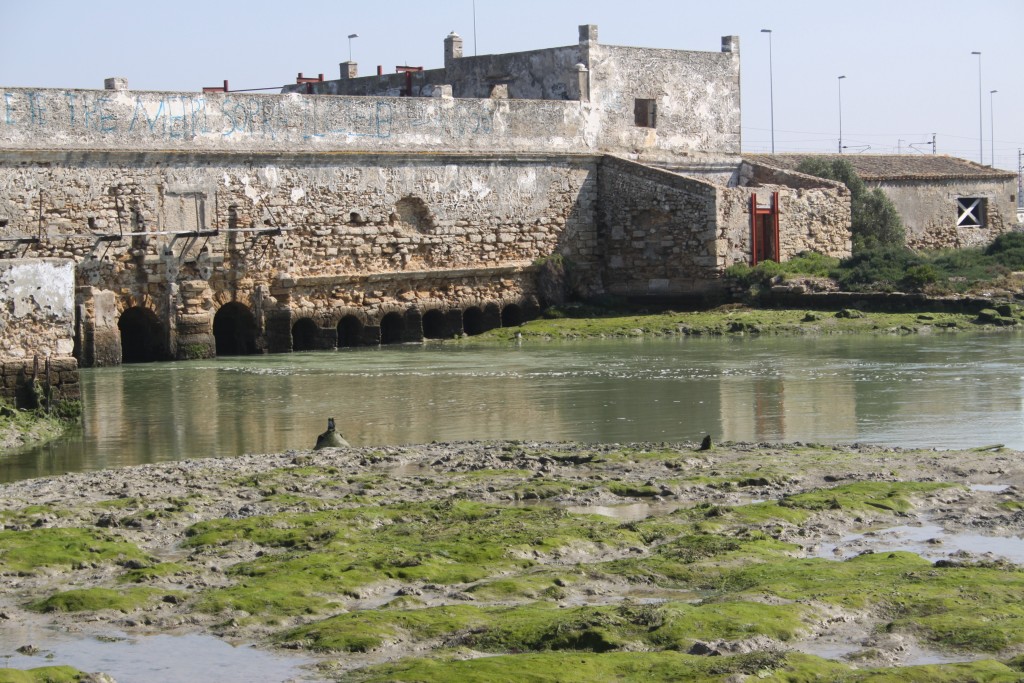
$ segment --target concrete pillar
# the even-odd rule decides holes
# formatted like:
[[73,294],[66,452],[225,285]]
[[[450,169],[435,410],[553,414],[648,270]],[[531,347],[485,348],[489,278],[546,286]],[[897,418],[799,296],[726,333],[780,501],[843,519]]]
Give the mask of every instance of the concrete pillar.
[[590,74],[586,64],[580,63],[575,66],[578,76],[578,85],[580,97],[580,101],[585,102],[590,102]]
[[722,36],[722,44],[721,51],[724,53],[728,53],[739,54],[739,36]]
[[122,355],[115,292],[89,287],[80,287],[77,294],[79,314],[82,318],[80,332],[81,363],[82,367],[100,367],[121,365]]
[[450,62],[463,57],[463,39],[453,31],[444,39],[444,57],[446,69],[449,66]]

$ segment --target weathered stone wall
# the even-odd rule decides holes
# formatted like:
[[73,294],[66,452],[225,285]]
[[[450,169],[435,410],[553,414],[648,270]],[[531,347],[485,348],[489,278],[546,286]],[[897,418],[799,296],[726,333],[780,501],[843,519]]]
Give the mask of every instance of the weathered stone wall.
[[605,157],[600,170],[600,222],[601,247],[604,258],[604,286],[608,292],[621,295],[666,295],[698,292],[710,289],[719,275],[716,254],[716,187],[708,183],[621,159]]
[[591,106],[578,102],[402,97],[345,97],[284,94],[149,92],[121,90],[77,90],[0,88],[0,147],[6,150],[83,150],[244,152],[409,151],[570,153],[596,150]]
[[[970,179],[957,179],[918,181],[913,180],[876,182],[868,183],[868,187],[880,187],[892,201],[904,222],[908,247],[925,249],[970,247],[988,244],[998,235],[1016,227],[1016,180]],[[986,198],[987,208],[986,226],[982,228],[957,227],[957,201],[958,197]]]
[[755,187],[724,187],[667,171],[607,156],[600,169],[600,230],[604,260],[604,285],[610,293],[638,295],[692,294],[714,290],[724,269],[735,263],[749,263],[752,255],[750,213],[751,194],[757,193],[759,203],[771,202],[772,192],[780,192],[780,256],[784,261],[807,249],[839,258],[850,255],[850,200],[846,188],[824,180],[818,186],[796,189],[780,185],[759,185]]
[[47,407],[46,403],[79,398],[78,367],[73,356],[75,315],[74,304],[74,261],[62,259],[0,260],[0,396],[22,407]]
[[733,264],[749,262],[752,254],[750,214],[751,195],[756,194],[759,203],[766,205],[771,203],[773,192],[779,192],[779,255],[783,262],[805,251],[811,251],[838,258],[845,258],[851,255],[850,222],[850,197],[845,187],[793,188],[781,185],[764,185],[755,187],[721,188],[718,201],[719,251],[723,268]]
[[[529,116],[530,103],[559,100],[579,101],[585,114],[579,138],[587,146],[576,151],[601,151],[648,160],[702,163],[708,159],[733,157],[739,154],[741,138],[740,117],[739,46],[737,37],[723,37],[721,53],[601,45],[597,39],[597,26],[583,25],[576,45],[500,55],[462,56],[462,39],[451,35],[446,41],[445,67],[411,74],[390,74],[286,86],[286,92],[308,92],[337,95],[393,96],[406,91],[410,82],[413,96],[431,96],[438,85],[447,84],[455,98],[489,98],[497,92],[521,104],[509,114]],[[636,100],[649,100],[655,104],[652,118],[642,125],[637,123]]]
[[260,347],[273,351],[290,349],[290,324],[306,316],[328,330],[348,311],[357,310],[366,325],[378,325],[382,317],[397,310],[451,310],[491,304],[537,307],[532,261],[562,252],[577,263],[581,287],[597,288],[595,220],[597,157],[521,155],[513,159],[473,155],[243,155],[28,153],[0,156],[0,190],[15,217],[4,230],[11,234],[33,234],[40,212],[46,221],[41,242],[12,246],[27,256],[62,256],[77,261],[83,363],[100,366],[119,362],[123,351],[118,326],[124,313],[138,308],[152,315],[151,332],[159,338],[157,357],[212,356],[214,315],[228,303],[241,303],[254,314]]
[[52,356],[57,357],[70,356],[73,350],[74,328],[74,262],[69,259],[36,259],[0,260],[0,358],[15,359]]
[[[651,161],[666,160],[680,162],[680,155],[694,157],[739,155],[741,144],[739,62],[738,38],[723,39],[723,52],[693,52],[599,45],[590,46],[591,103],[602,113],[598,144],[601,149],[620,154],[637,155],[640,159]],[[636,99],[653,99],[656,103],[655,128],[637,126],[635,115]]]

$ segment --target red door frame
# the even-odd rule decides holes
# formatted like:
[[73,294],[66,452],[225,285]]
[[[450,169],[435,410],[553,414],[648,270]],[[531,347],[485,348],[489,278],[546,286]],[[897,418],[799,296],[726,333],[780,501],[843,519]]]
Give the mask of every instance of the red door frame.
[[766,254],[762,260],[780,261],[779,224],[779,194],[776,190],[771,196],[772,200],[770,206],[764,207],[758,205],[756,192],[751,194],[750,203],[751,244],[752,252],[752,265],[756,266],[759,262],[759,218],[763,216],[771,216],[771,229],[773,233],[774,254]]

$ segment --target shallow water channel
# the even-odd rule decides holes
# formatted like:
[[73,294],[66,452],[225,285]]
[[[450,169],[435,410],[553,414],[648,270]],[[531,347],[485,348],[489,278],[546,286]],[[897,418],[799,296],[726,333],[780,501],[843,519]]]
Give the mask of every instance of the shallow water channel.
[[0,481],[169,460],[311,448],[331,416],[353,446],[478,439],[576,440],[596,442],[699,441],[708,432],[717,441],[863,442],[913,447],[962,448],[998,443],[1024,449],[1024,336],[1016,334],[648,339],[460,347],[414,345],[136,365],[82,371],[85,412],[83,428],[63,440],[0,460]]

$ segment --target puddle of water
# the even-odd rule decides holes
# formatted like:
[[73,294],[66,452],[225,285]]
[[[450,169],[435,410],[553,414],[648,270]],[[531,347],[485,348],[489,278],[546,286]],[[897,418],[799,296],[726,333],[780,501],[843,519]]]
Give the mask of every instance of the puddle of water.
[[[45,666],[66,665],[88,672],[104,672],[120,683],[192,683],[196,681],[217,681],[221,683],[248,683],[252,681],[293,681],[316,680],[302,671],[301,666],[312,664],[313,660],[299,656],[285,656],[245,646],[235,647],[213,636],[201,635],[157,635],[132,637],[113,631],[114,640],[100,639],[93,635],[59,632],[47,628],[19,627],[0,627],[0,667],[27,669]],[[23,655],[13,650],[23,645],[31,645],[39,650],[35,655]]]
[[974,484],[969,487],[971,491],[982,492],[991,492],[1000,493],[1004,492],[1010,488],[1010,485],[994,484]]
[[430,467],[419,463],[407,463],[388,469],[389,476],[393,478],[418,477],[427,477],[436,476],[438,473]]
[[1017,564],[1024,564],[1024,539],[1017,537],[987,536],[970,532],[949,533],[940,526],[932,524],[917,526],[906,525],[842,537],[837,544],[822,544],[816,552],[816,556],[831,559],[847,559],[868,550],[883,552],[899,550],[912,552],[932,560],[945,558],[954,553],[965,551],[974,555],[990,554]]
[[680,505],[668,504],[635,503],[626,505],[604,506],[564,506],[567,511],[574,514],[593,514],[612,518],[624,522],[641,521],[652,516],[669,514],[680,508]]
[[[794,644],[793,650],[831,660],[847,660],[851,655],[869,647],[847,641],[823,638]],[[976,660],[977,656],[943,652],[915,647],[910,653],[901,658],[900,666],[915,666],[949,664]]]

